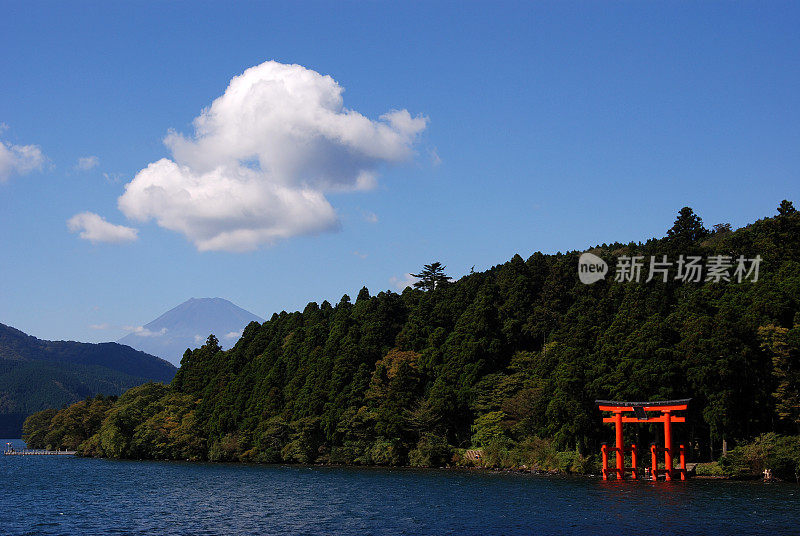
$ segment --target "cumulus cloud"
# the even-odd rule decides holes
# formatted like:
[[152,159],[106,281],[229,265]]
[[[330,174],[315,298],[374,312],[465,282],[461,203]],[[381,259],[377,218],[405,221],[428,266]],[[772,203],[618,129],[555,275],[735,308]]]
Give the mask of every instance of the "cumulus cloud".
[[80,157],[76,165],[76,169],[83,171],[87,171],[93,169],[99,165],[99,158],[96,156],[88,156],[84,157]]
[[300,66],[267,61],[232,79],[226,91],[194,120],[194,134],[191,138],[172,131],[164,140],[173,157],[155,162],[138,172],[118,201],[119,208],[127,217],[140,221],[155,220],[161,227],[182,233],[201,250],[247,251],[283,238],[335,229],[339,225],[336,213],[324,195],[328,192],[362,190],[374,187],[381,164],[404,161],[412,156],[414,143],[427,124],[426,117],[413,116],[406,110],[392,110],[375,121],[343,106],[343,88],[332,78]]
[[400,291],[404,290],[407,287],[413,286],[413,284],[420,280],[409,273],[407,273],[400,277],[392,276],[389,280],[390,284]]
[[88,240],[94,243],[120,243],[134,241],[137,239],[138,230],[133,228],[110,223],[100,216],[90,212],[84,212],[74,216],[67,221],[67,226],[71,232],[79,232],[80,238]]
[[239,331],[232,331],[224,335],[224,339],[232,340],[241,338],[243,331],[241,330]]
[[37,170],[41,169],[46,159],[40,148],[35,145],[20,145],[6,144],[0,140],[0,182],[5,182],[14,174],[22,175]]

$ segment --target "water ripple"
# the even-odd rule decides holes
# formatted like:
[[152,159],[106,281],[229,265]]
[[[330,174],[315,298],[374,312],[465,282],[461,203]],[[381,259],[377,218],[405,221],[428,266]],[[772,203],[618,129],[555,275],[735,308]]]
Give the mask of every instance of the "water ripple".
[[639,482],[609,483],[587,478],[547,477],[462,471],[202,464],[175,462],[132,462],[43,456],[39,457],[1,457],[0,468],[5,492],[0,497],[0,529],[9,535],[116,534],[210,535],[223,534],[282,535],[424,535],[623,534],[797,534],[800,523],[800,496],[795,485],[708,481],[661,483]]

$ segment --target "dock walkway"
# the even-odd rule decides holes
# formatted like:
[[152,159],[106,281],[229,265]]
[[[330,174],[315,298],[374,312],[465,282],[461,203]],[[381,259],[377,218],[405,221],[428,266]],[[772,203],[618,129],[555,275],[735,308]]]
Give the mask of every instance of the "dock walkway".
[[40,455],[75,455],[77,451],[57,450],[55,451],[39,449],[26,449],[20,450],[11,449],[3,451],[3,454],[7,456],[17,456]]

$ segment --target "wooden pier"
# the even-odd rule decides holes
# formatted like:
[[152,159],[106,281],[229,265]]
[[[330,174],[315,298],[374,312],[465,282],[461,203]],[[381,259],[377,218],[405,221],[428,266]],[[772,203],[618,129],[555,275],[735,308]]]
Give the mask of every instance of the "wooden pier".
[[41,455],[75,455],[77,451],[58,450],[54,451],[38,449],[26,449],[20,450],[12,449],[8,449],[3,452],[4,455],[9,456],[18,456]]

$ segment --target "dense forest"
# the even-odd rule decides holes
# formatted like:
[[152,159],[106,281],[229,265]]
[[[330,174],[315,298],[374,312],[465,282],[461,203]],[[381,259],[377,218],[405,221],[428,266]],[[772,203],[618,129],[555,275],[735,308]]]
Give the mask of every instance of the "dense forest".
[[[681,210],[665,237],[641,243],[603,244],[589,250],[609,264],[608,277],[589,285],[578,281],[578,252],[531,255],[527,260],[517,255],[504,264],[451,281],[438,262],[425,267],[415,288],[373,295],[363,287],[353,300],[345,294],[337,304],[310,302],[302,312],[281,312],[262,324],[251,323],[233,348],[223,352],[213,334],[201,348],[186,351],[170,385],[148,384],[129,390],[117,399],[88,399],[68,409],[35,414],[25,424],[25,439],[33,446],[79,447],[84,455],[135,458],[400,465],[438,465],[460,461],[463,448],[482,449],[484,464],[559,467],[579,471],[613,434],[594,405],[594,399],[639,400],[692,399],[686,425],[676,426],[677,439],[687,444],[694,460],[718,458],[724,442],[731,447],[765,433],[798,434],[800,418],[800,216],[789,201],[782,202],[777,214],[736,230],[723,222],[709,230],[689,207]],[[629,281],[619,275],[623,259],[643,257],[642,279]],[[682,262],[696,256],[703,258],[702,272],[689,278]],[[659,428],[643,426],[636,433],[640,443],[658,438]],[[647,282],[653,260],[674,263]],[[756,275],[752,261],[746,273],[737,269],[738,258],[761,261]]]
[[12,327],[0,324],[0,437],[19,437],[26,416],[46,408],[58,408],[97,394],[118,395],[130,388],[151,381],[169,382],[175,375],[175,367],[159,358],[116,343],[91,344],[68,341],[47,341],[30,336]]

